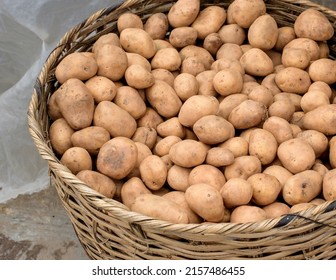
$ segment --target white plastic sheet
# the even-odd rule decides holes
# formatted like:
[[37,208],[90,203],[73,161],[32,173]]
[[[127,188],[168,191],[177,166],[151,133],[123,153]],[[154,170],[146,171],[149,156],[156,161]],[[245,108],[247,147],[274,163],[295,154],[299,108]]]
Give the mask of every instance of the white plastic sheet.
[[33,193],[41,190],[49,185],[49,178],[47,172],[47,162],[42,159],[38,153],[28,131],[27,118],[27,111],[31,96],[34,83],[48,55],[67,31],[75,25],[79,23],[98,10],[114,5],[121,1],[101,0],[36,0],[32,1],[22,0],[0,0],[0,204],[21,194]]

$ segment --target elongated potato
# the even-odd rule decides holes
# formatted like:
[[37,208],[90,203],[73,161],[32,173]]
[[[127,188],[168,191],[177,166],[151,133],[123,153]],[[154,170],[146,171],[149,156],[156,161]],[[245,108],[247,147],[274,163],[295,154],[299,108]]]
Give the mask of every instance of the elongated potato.
[[323,196],[326,201],[336,200],[336,169],[332,169],[326,173],[323,179]]
[[147,19],[144,25],[144,30],[151,36],[153,40],[160,39],[164,39],[169,27],[168,19],[166,14],[162,13],[154,13]]
[[174,190],[181,191],[185,192],[188,187],[190,186],[189,181],[189,175],[192,169],[179,166],[174,164],[168,171],[167,177],[167,181],[170,187],[174,189]]
[[50,141],[52,147],[56,152],[57,153],[61,155],[67,150],[73,146],[71,139],[72,134],[75,132],[71,127],[66,121],[64,118],[60,118],[56,120],[50,125],[49,131]]
[[174,3],[174,5],[169,9],[168,16],[168,20],[170,25],[175,28],[177,27],[188,26],[194,21],[199,13],[200,9],[200,1],[198,0],[179,0]]
[[139,167],[140,173],[141,178],[147,187],[151,190],[158,190],[163,186],[166,181],[167,177],[167,169],[165,164],[159,156],[155,155],[149,155],[142,161]]

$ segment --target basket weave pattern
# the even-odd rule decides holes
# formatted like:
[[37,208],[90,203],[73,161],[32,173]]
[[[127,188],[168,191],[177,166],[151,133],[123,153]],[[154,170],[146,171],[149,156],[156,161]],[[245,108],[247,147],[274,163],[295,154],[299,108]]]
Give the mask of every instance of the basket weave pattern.
[[[336,201],[331,201],[304,211],[297,215],[288,215],[284,217],[266,220],[258,223],[238,224],[223,223],[217,224],[208,223],[193,225],[173,224],[144,216],[130,211],[122,204],[115,200],[104,197],[84,184],[58,161],[51,147],[48,133],[50,124],[47,114],[47,105],[50,95],[59,86],[54,75],[56,66],[68,53],[90,50],[94,41],[102,35],[111,32],[118,33],[116,22],[120,14],[130,11],[138,15],[145,21],[151,14],[158,12],[167,12],[172,5],[172,1],[138,0],[129,0],[117,7],[108,8],[97,12],[67,32],[46,61],[36,81],[28,112],[29,131],[42,158],[46,160],[49,166],[51,182],[56,188],[60,199],[66,210],[77,235],[88,256],[93,259],[247,259],[251,258],[262,259],[331,259],[336,257]],[[307,9],[313,7],[325,14],[336,28],[336,12],[308,1],[300,0],[266,1],[267,12],[275,18],[279,26],[292,26],[298,14]],[[227,8],[231,1],[201,1],[203,7],[215,4]],[[330,57],[336,59],[336,40],[335,35],[328,43],[330,50]]]

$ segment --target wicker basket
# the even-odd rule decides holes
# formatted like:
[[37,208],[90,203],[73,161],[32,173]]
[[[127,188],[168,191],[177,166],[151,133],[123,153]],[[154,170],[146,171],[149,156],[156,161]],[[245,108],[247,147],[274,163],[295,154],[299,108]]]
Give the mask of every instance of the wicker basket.
[[[304,211],[296,215],[289,215],[257,223],[237,224],[228,223],[187,225],[173,224],[141,215],[130,211],[118,201],[106,198],[91,189],[80,181],[63,166],[54,154],[49,141],[49,120],[47,114],[47,106],[48,98],[58,85],[54,76],[55,67],[67,54],[77,51],[90,50],[93,43],[98,37],[109,32],[117,32],[116,22],[119,15],[127,11],[132,11],[144,19],[155,12],[167,12],[174,1],[138,0],[127,0],[123,4],[99,11],[67,32],[46,61],[36,81],[28,111],[29,131],[42,158],[48,162],[52,184],[56,187],[60,199],[68,214],[77,235],[88,256],[93,259],[253,259],[331,259],[336,257],[336,201],[331,201]],[[311,7],[321,10],[336,27],[336,12],[306,0],[270,0],[266,2],[268,13],[274,16],[280,26],[291,26],[299,13]],[[214,4],[227,8],[231,1],[201,1],[203,7]],[[328,43],[331,50],[330,57],[334,59],[336,55],[336,40],[335,35]]]

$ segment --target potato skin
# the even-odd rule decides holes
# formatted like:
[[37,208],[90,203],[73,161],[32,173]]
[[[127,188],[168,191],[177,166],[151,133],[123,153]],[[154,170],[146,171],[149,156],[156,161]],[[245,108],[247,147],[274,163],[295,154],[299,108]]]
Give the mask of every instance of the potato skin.
[[175,28],[177,27],[188,26],[194,21],[199,13],[200,9],[200,1],[198,0],[180,0],[174,3],[174,4],[169,10],[167,17],[170,25]]
[[92,170],[92,159],[90,155],[84,148],[78,147],[71,147],[63,153],[62,158],[61,156],[60,162],[69,169],[72,173],[76,175],[79,172],[83,170]]
[[64,152],[73,146],[71,139],[72,134],[75,132],[71,127],[66,121],[64,118],[60,118],[56,120],[50,125],[49,132],[50,142],[52,146],[52,147],[59,155],[63,155]]
[[137,177],[132,177],[123,184],[121,188],[121,197],[122,203],[128,207],[129,208],[131,208],[131,206],[134,202],[136,198],[137,197],[143,194],[150,194],[151,192],[145,185],[141,179]]
[[165,164],[159,156],[155,155],[149,155],[141,162],[139,167],[140,173],[141,178],[147,187],[151,190],[157,190],[163,187],[164,183],[166,182],[167,176],[167,169]]
[[268,218],[267,217],[266,213],[261,207],[249,205],[244,205],[236,207],[233,211],[232,210],[230,221],[232,223],[244,223],[259,222],[264,220]]
[[303,117],[303,122],[302,124],[305,129],[309,129],[316,130],[328,136],[329,135],[335,135],[336,133],[336,125],[332,125],[336,123],[336,104],[327,104],[329,105],[324,105],[320,106],[313,110],[306,113]]
[[220,192],[223,198],[224,204],[226,208],[234,208],[238,206],[245,205],[247,205],[251,201],[253,194],[253,190],[252,186],[247,180],[240,178],[233,178],[229,180],[221,187]]
[[168,19],[166,14],[162,13],[154,13],[147,19],[144,25],[144,30],[150,35],[153,40],[158,39],[164,39],[169,27]]

